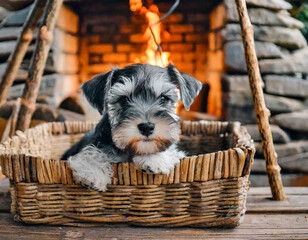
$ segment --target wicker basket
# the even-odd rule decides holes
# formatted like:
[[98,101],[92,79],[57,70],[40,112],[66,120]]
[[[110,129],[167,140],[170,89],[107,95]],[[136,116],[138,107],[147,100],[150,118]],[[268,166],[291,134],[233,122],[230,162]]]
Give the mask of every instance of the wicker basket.
[[182,123],[182,138],[179,146],[193,155],[181,160],[169,175],[159,174],[148,174],[136,169],[133,163],[122,163],[113,165],[114,175],[106,192],[99,192],[83,186],[79,183],[74,181],[71,170],[65,161],[58,160],[62,153],[81,138],[83,134],[94,127],[96,123],[88,122],[80,122],[50,123],[41,125],[23,132],[18,131],[17,135],[0,145],[0,160],[3,173],[10,179],[10,188],[12,200],[11,212],[15,214],[15,220],[33,224],[41,224],[87,226],[100,225],[106,223],[125,223],[134,225],[171,227],[182,226],[213,227],[234,227],[238,225],[244,215],[247,192],[249,184],[248,178],[254,154],[253,144],[245,128],[238,123],[200,121],[196,122],[187,121]]

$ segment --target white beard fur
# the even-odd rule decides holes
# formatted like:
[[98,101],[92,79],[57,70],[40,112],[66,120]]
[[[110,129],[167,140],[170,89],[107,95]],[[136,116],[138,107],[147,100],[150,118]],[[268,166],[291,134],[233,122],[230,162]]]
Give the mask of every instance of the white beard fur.
[[[112,163],[114,163],[114,159],[112,159],[105,154],[102,150],[92,145],[85,147],[82,151],[74,156],[68,157],[68,163],[73,172],[73,176],[75,181],[79,181],[83,184],[91,187],[99,191],[106,191],[107,187],[107,184],[111,184],[111,179],[113,175]],[[175,144],[173,144],[166,150],[155,154],[134,156],[133,161],[137,168],[149,171],[155,173],[160,173],[169,174],[171,169],[178,163],[179,163],[181,158],[185,157],[185,153],[178,150]]]

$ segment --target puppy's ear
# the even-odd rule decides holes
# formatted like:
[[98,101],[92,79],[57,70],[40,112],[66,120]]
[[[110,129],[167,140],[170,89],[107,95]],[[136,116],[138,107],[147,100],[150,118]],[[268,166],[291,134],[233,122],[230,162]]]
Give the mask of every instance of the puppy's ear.
[[180,73],[172,63],[171,64],[167,66],[168,73],[170,77],[172,82],[179,86],[180,90],[181,101],[182,101],[184,106],[186,110],[189,110],[191,105],[196,97],[199,93],[202,87],[202,83],[197,80],[193,77],[189,75],[184,73]]
[[81,85],[81,89],[83,93],[91,105],[96,108],[99,112],[100,114],[104,114],[103,113],[106,108],[105,97],[111,86],[112,80],[114,73],[117,69],[118,68],[113,68],[112,70],[106,73],[97,75],[97,76],[86,82]]

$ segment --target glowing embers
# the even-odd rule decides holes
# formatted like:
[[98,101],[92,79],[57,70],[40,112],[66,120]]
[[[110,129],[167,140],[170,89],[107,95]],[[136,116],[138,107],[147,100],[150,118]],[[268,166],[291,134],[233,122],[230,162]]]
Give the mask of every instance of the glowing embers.
[[[148,26],[143,36],[144,40],[147,41],[147,47],[145,51],[145,56],[140,58],[135,58],[135,62],[147,63],[164,67],[169,64],[169,57],[170,53],[161,51],[158,50],[158,47],[161,43],[161,34],[162,30],[161,27],[161,23],[157,23],[159,20],[159,11],[158,6],[152,3],[154,1],[148,0],[149,7],[147,8],[143,5],[142,0],[130,0],[130,10],[136,14],[144,15],[147,21]],[[152,34],[151,32],[152,29]]]

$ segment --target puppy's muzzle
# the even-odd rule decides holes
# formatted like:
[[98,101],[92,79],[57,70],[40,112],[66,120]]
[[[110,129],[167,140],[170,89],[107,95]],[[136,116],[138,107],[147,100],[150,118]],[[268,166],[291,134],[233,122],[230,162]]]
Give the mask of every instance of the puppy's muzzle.
[[146,123],[141,123],[137,125],[138,128],[140,133],[145,136],[147,137],[151,135],[154,131],[155,127],[155,124],[150,122]]

